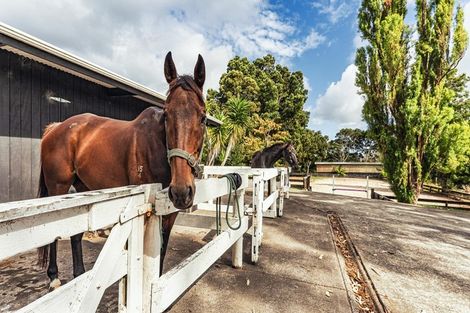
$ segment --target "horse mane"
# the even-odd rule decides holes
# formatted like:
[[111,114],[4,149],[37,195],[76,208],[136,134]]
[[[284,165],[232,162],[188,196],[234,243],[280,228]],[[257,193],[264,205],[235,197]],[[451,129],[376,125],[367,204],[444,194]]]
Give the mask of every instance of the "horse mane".
[[258,152],[255,152],[250,161],[250,166],[253,162],[253,161],[261,155],[261,151],[256,151]]
[[282,146],[290,144],[288,143],[277,143],[273,145],[262,150],[263,153],[269,152],[276,149],[280,148]]
[[181,87],[185,90],[190,91],[194,91],[198,97],[200,101],[204,103],[204,97],[201,89],[199,88],[191,75],[182,75],[180,76],[179,76],[170,83],[169,88],[167,92],[167,96],[169,96],[177,87]]

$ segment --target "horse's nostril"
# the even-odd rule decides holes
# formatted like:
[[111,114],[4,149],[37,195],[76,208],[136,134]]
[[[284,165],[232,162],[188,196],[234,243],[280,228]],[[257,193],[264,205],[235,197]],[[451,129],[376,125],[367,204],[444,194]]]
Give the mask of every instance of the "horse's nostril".
[[169,196],[170,201],[172,201],[176,206],[179,205],[188,205],[191,201],[194,194],[194,188],[191,186],[184,186],[178,187],[174,186],[169,188],[168,196]]
[[174,198],[173,189],[174,188],[170,187],[169,188],[168,196],[171,201],[173,201],[175,197]]

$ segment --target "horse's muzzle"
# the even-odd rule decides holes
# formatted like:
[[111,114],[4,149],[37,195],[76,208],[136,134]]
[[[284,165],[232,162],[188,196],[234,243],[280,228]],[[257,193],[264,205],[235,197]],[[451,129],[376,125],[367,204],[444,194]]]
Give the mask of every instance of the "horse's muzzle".
[[194,187],[192,186],[170,186],[168,195],[174,206],[178,209],[182,210],[190,208],[193,204],[194,196]]

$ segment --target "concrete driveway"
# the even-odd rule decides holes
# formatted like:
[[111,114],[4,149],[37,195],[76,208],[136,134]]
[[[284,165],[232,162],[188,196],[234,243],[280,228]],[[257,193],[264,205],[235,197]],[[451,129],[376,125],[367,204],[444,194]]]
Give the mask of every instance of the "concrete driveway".
[[[470,312],[470,212],[423,208],[381,201],[309,192],[293,192],[290,199],[285,201],[284,217],[265,221],[265,235],[258,265],[249,264],[250,237],[245,235],[245,263],[243,269],[232,269],[228,252],[187,292],[178,301],[169,311],[177,312],[357,312],[359,307],[344,265],[343,257],[336,247],[327,216],[327,212],[336,212],[341,219],[351,239],[357,250],[379,296],[390,312]],[[23,306],[47,292],[47,275],[35,265],[36,253],[32,251],[0,262],[0,312],[10,312]],[[212,238],[214,233],[206,230],[175,227],[166,262],[165,269],[169,268],[194,252]],[[61,279],[71,280],[71,260],[69,242],[63,239],[60,243],[59,256]],[[85,261],[87,268],[91,267],[105,240],[93,238],[84,242]],[[106,293],[101,303],[99,312],[117,312],[117,289],[114,285]]]

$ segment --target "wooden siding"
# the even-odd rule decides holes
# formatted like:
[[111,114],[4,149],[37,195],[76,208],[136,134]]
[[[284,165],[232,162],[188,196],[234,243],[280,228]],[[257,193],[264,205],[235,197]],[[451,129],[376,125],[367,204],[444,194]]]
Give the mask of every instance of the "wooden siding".
[[365,163],[357,162],[318,162],[314,164],[316,165],[316,170],[317,174],[335,174],[337,169],[340,167],[348,174],[366,174],[377,175],[381,173],[383,167],[381,163],[369,163],[363,162]]
[[[44,128],[50,123],[64,120],[71,116],[87,112],[118,119],[131,120],[151,104],[129,96],[114,97],[109,95],[109,90],[105,87],[6,51],[0,50],[0,202],[10,201],[31,198],[36,196],[39,173],[40,154],[39,149],[40,141]],[[70,103],[59,103],[50,99],[50,97],[58,97],[70,101]]]

